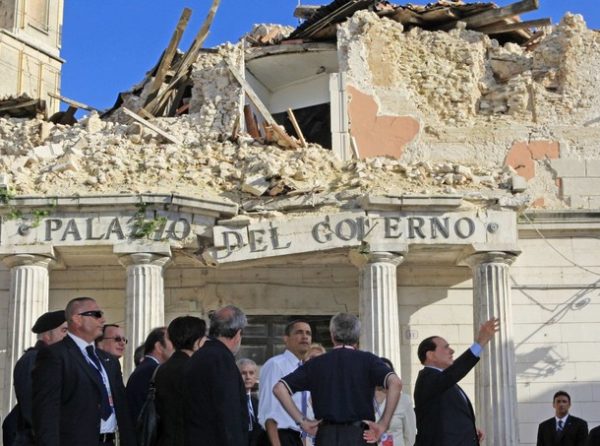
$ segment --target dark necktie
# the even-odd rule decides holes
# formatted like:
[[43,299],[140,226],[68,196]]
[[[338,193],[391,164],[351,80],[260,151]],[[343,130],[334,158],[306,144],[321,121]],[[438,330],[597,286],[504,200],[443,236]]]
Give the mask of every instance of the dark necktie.
[[564,424],[563,420],[558,420],[557,427],[557,433],[561,433],[563,430]]
[[251,395],[249,394],[247,394],[247,400],[249,416],[249,431],[253,431],[254,412],[251,399]]
[[111,415],[113,411],[110,404],[108,392],[106,388],[102,374],[102,369],[100,361],[95,351],[94,346],[90,345],[86,347],[87,355],[94,365],[93,366],[99,376],[101,384],[101,418],[106,421]]

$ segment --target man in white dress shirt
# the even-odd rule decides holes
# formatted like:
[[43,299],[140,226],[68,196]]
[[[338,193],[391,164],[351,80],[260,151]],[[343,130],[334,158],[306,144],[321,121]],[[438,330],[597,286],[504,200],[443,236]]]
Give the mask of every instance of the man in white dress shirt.
[[[273,388],[281,378],[292,372],[302,364],[306,354],[309,351],[312,339],[312,333],[310,325],[305,320],[296,320],[291,322],[286,326],[284,338],[286,349],[282,354],[270,358],[263,366],[260,373],[259,412],[259,422],[265,428],[272,446],[302,446],[302,439],[304,435],[300,428],[292,418],[284,409],[273,393]],[[310,396],[308,392],[298,392],[293,398],[298,407],[305,411],[305,416],[312,419],[312,410],[308,404]]]

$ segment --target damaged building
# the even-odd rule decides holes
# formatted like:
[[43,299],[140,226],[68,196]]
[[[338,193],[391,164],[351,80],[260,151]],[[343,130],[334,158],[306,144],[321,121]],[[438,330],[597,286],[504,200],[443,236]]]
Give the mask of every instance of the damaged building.
[[[600,337],[600,33],[587,27],[582,16],[568,14],[557,24],[525,18],[538,2],[525,0],[501,8],[493,4],[444,1],[423,6],[364,0],[338,0],[320,7],[299,6],[295,14],[303,20],[297,28],[259,24],[238,43],[203,49],[202,44],[219,3],[215,0],[205,23],[186,52],[177,49],[190,12],[184,11],[168,46],[140,83],[120,94],[111,110],[91,112],[77,123],[51,122],[18,106],[18,89],[0,104],[0,358],[5,414],[14,402],[11,371],[21,352],[35,342],[30,326],[42,312],[61,308],[76,295],[95,296],[110,321],[124,324],[131,347],[141,344],[149,330],[187,313],[205,318],[210,310],[231,302],[250,315],[241,353],[260,364],[281,350],[282,329],[290,316],[306,316],[313,322],[316,341],[327,343],[328,318],[341,310],[359,314],[363,324],[361,347],[391,359],[411,394],[420,367],[415,350],[422,339],[436,333],[447,338],[458,352],[471,344],[475,327],[492,316],[500,317],[502,329],[464,386],[476,403],[477,417],[490,445],[532,445],[539,422],[549,416],[553,392],[563,388],[573,396],[573,412],[593,426],[600,423],[600,358],[595,347]],[[126,372],[132,371],[133,347],[123,360]],[[73,110],[84,105],[64,98]]]

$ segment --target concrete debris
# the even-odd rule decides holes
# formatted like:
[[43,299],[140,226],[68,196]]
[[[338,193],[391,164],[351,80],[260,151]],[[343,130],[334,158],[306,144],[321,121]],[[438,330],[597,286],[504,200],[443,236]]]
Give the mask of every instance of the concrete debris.
[[259,46],[264,45],[273,45],[278,44],[288,36],[289,36],[294,29],[293,27],[276,24],[256,24],[252,31],[245,36],[246,41],[250,44]]
[[[357,138],[360,160],[342,161],[331,151],[309,141],[304,148],[280,126],[266,121],[265,114],[250,99],[252,91],[234,76],[244,74],[248,44],[227,44],[211,49],[198,48],[187,54],[174,53],[162,86],[155,86],[156,69],[128,94],[123,94],[118,107],[102,117],[94,111],[74,125],[53,124],[39,119],[0,118],[0,179],[18,194],[48,194],[66,196],[77,194],[165,192],[189,195],[221,195],[245,204],[244,209],[286,209],[311,203],[317,206],[349,201],[363,193],[384,194],[461,194],[479,201],[488,195],[510,206],[524,206],[545,194],[553,194],[552,206],[562,206],[558,183],[545,163],[562,157],[575,159],[584,152],[600,158],[597,142],[597,112],[600,107],[600,64],[598,34],[587,29],[581,17],[569,15],[532,46],[501,42],[462,23],[447,30],[408,25],[433,16],[430,8],[394,7],[395,19],[389,19],[368,11],[359,11],[328,28],[337,35],[336,67],[345,79],[338,100],[354,88],[350,104],[362,95],[370,114],[354,116],[350,106],[344,137]],[[292,29],[283,26],[259,25],[245,39],[253,45],[270,45],[280,42]],[[396,143],[393,154],[368,152],[358,130],[358,122],[372,122],[374,146],[384,140]],[[301,96],[306,85],[318,85],[289,77],[294,90],[276,98]],[[574,129],[583,122],[590,123],[585,129],[590,141],[581,139]],[[130,108],[146,122],[132,122],[122,108]],[[245,79],[261,94],[260,80]],[[251,137],[249,117],[258,129]],[[270,58],[271,48],[257,48]],[[331,19],[335,9],[321,12]],[[162,139],[151,126],[163,131]],[[318,31],[303,27],[308,34]]]
[[[17,194],[37,193],[63,195],[115,192],[177,192],[189,195],[206,193],[207,189],[214,193],[266,196],[306,194],[318,194],[322,192],[342,192],[346,189],[359,188],[383,193],[400,188],[408,193],[426,190],[441,192],[447,186],[492,190],[498,188],[511,175],[500,168],[473,166],[450,163],[420,163],[409,164],[390,158],[380,157],[366,160],[340,161],[330,151],[315,145],[293,151],[283,151],[276,147],[226,141],[218,143],[208,141],[192,131],[195,121],[191,118],[176,118],[177,124],[169,127],[170,131],[187,142],[183,146],[165,145],[153,139],[141,146],[131,139],[142,130],[137,126],[111,123],[101,130],[88,131],[89,126],[85,121],[69,127],[54,126],[47,138],[53,142],[43,146],[31,147],[31,130],[39,127],[39,122],[0,119],[0,128],[3,133],[1,169]],[[28,175],[18,175],[24,168]],[[18,149],[30,146],[29,150]]]
[[254,176],[246,179],[242,186],[242,191],[247,192],[251,194],[256,196],[260,196],[264,194],[270,186],[270,181],[266,177],[260,176]]

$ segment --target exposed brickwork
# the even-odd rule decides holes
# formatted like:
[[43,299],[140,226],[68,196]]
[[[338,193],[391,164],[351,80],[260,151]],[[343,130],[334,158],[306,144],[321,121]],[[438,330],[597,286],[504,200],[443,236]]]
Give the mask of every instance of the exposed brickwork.
[[515,142],[508,153],[505,161],[505,165],[513,167],[517,171],[519,175],[529,180],[535,177],[535,160],[556,159],[560,156],[560,146],[558,142],[554,141],[532,141],[530,142]]
[[400,158],[406,145],[412,141],[419,132],[420,124],[415,118],[408,116],[384,116],[378,115],[378,105],[372,97],[349,85],[348,92],[350,97],[349,112],[351,127],[351,134],[356,140],[361,159],[382,156],[389,156]]

